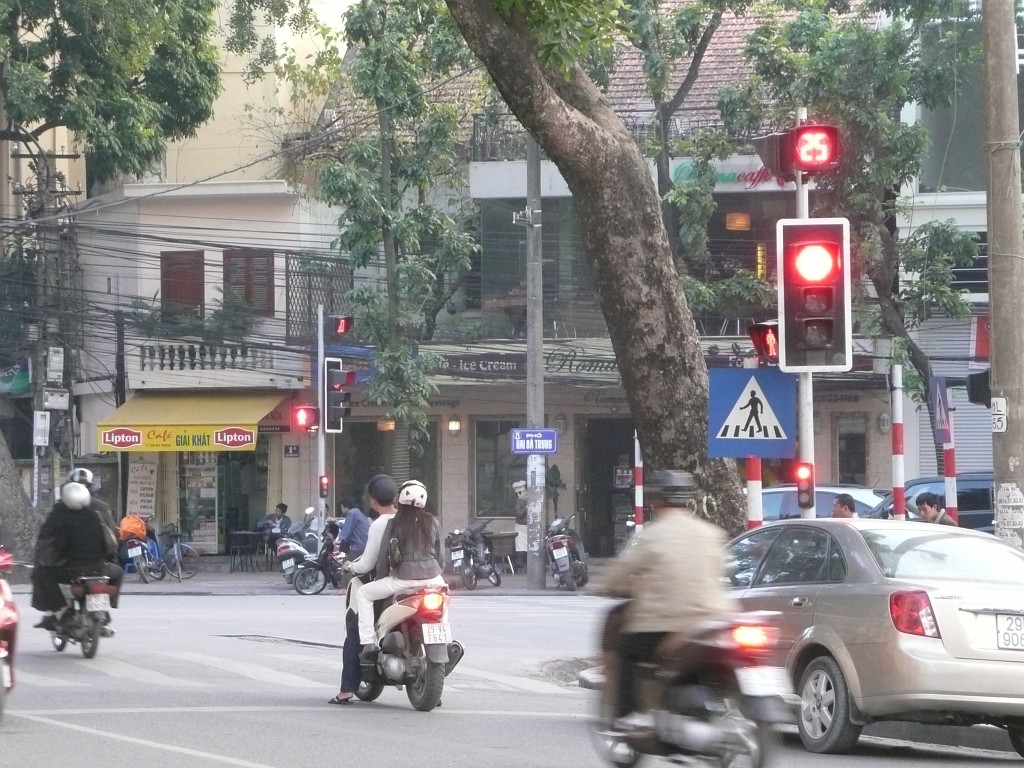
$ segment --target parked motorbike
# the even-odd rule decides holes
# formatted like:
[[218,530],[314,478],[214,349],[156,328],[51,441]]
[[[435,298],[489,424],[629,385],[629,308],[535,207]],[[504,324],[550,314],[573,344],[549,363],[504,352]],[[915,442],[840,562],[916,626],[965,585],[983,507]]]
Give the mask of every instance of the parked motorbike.
[[293,586],[299,594],[308,595],[314,595],[323,592],[329,582],[334,589],[344,587],[349,576],[341,571],[341,564],[345,558],[345,553],[330,551],[324,545],[316,558],[308,557],[299,564],[293,578]]
[[485,519],[473,522],[463,530],[456,529],[446,536],[445,546],[449,550],[453,573],[459,574],[465,587],[471,590],[477,586],[478,578],[486,578],[495,588],[501,584],[501,574],[496,568],[493,557],[493,542],[484,530],[490,521]]
[[[378,698],[387,684],[405,689],[410,702],[418,711],[430,711],[440,703],[445,679],[464,656],[464,649],[461,643],[452,640],[447,616],[449,596],[447,587],[430,587],[398,593],[387,601],[375,624],[375,634],[379,650],[371,661],[363,660],[361,666],[361,684],[356,694],[361,701],[372,701]],[[353,604],[362,582],[357,575],[349,583],[349,605]]]
[[315,542],[310,550],[304,542],[288,537],[284,537],[277,540],[276,545],[276,556],[281,568],[283,577],[288,584],[293,584],[294,577],[298,566],[309,560],[316,560],[315,554],[317,550],[317,546]]
[[548,527],[545,542],[552,574],[556,587],[564,586],[568,591],[575,591],[577,587],[583,587],[589,582],[589,576],[586,555],[582,542],[572,525],[575,515],[565,518],[555,518]]
[[[737,614],[705,621],[690,638],[676,642],[670,636],[655,661],[639,665],[637,686],[641,701],[656,701],[650,720],[624,726],[614,719],[615,697],[605,693],[601,712],[593,731],[598,751],[604,760],[621,768],[633,767],[644,754],[663,756],[671,760],[698,759],[722,768],[761,768],[768,760],[776,739],[770,724],[795,723],[798,701],[785,668],[766,665],[767,660],[778,639],[777,612],[762,611]],[[617,633],[626,602],[613,609],[606,623],[605,638],[610,639]]]
[[6,578],[13,568],[14,562],[13,555],[0,546],[0,721],[2,721],[7,695],[13,687],[15,678],[13,668],[16,646],[18,613],[13,594]]
[[72,580],[70,584],[61,584],[60,588],[68,604],[68,609],[58,621],[57,630],[51,632],[51,641],[56,651],[64,651],[69,642],[80,644],[82,655],[89,660],[97,654],[100,636],[112,637],[116,633],[108,626],[110,622],[110,586],[108,576],[82,576]]

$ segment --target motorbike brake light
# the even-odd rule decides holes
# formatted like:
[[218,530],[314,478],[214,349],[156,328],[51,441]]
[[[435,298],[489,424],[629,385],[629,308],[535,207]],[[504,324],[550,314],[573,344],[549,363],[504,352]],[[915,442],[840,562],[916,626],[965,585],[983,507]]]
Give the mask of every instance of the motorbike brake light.
[[904,633],[926,637],[940,638],[938,627],[927,592],[919,590],[901,590],[889,594],[889,612],[895,628],[899,631]]
[[566,547],[566,541],[559,539],[551,542],[552,549],[561,549]]
[[760,625],[745,625],[741,624],[733,627],[731,633],[733,639],[741,648],[754,650],[764,648],[774,644],[774,633],[770,628]]
[[423,595],[420,604],[420,609],[426,611],[437,611],[442,609],[444,605],[445,597],[442,593],[428,592]]

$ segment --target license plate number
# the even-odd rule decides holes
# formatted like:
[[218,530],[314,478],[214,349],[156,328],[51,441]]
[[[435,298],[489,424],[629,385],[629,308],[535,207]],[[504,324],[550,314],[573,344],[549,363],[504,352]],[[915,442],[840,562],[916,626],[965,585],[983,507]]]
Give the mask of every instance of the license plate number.
[[997,628],[996,641],[998,649],[1020,650],[1024,651],[1024,616],[1011,614],[996,614],[996,624]]
[[90,594],[86,595],[85,607],[87,611],[92,612],[108,610],[110,605],[109,599],[109,595],[104,592],[99,594]]
[[451,550],[451,559],[454,561],[463,559],[463,550]]
[[422,625],[423,640],[425,644],[447,644],[451,642],[450,624],[446,623],[426,623]]
[[556,560],[563,559],[568,557],[568,550],[564,548],[559,548],[554,550],[554,556]]
[[132,547],[128,549],[128,557],[133,559],[142,555],[142,547]]
[[294,561],[287,561],[281,564],[282,570],[285,574],[290,574],[295,570],[295,566]]
[[737,670],[737,680],[741,693],[750,696],[761,696],[789,694],[793,693],[792,684],[784,667],[763,666],[759,667],[741,668]]

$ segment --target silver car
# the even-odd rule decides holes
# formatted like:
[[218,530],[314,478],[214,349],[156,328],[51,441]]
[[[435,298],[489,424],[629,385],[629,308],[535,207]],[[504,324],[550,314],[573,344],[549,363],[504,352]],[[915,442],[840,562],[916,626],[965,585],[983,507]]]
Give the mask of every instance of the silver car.
[[726,555],[728,585],[745,609],[781,611],[781,639],[775,664],[787,666],[802,704],[797,729],[806,748],[816,753],[843,753],[855,746],[863,726],[882,719],[957,725],[990,724],[1006,728],[1014,748],[1024,757],[1024,553],[987,534],[949,526],[867,519],[811,519],[778,521],[743,534],[729,543]]

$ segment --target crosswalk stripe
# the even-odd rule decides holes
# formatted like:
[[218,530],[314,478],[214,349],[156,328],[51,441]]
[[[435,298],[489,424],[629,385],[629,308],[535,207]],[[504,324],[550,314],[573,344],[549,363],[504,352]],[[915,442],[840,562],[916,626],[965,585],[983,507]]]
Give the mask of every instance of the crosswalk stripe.
[[554,693],[563,694],[570,690],[555,684],[523,677],[507,675],[495,672],[489,672],[460,666],[457,674],[499,683],[525,692],[540,693]]
[[312,681],[297,675],[227,658],[214,657],[203,654],[186,651],[157,652],[161,655],[186,661],[221,671],[226,671],[261,682],[294,688],[323,689],[324,681]]
[[38,674],[18,668],[15,673],[15,678],[18,685],[27,685],[39,687],[88,687],[88,683],[77,682]]
[[90,660],[80,660],[76,663],[88,669],[94,669],[112,677],[127,679],[146,684],[168,687],[211,687],[211,683],[172,677],[145,667],[110,658],[97,658]]

